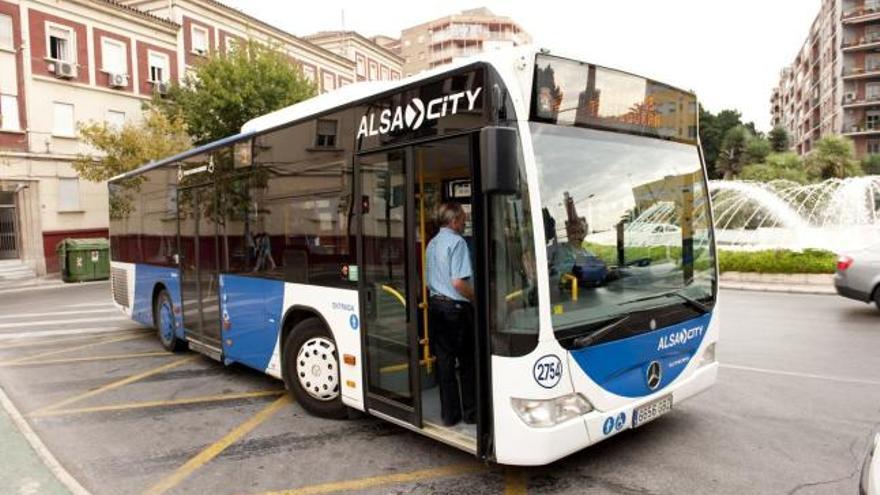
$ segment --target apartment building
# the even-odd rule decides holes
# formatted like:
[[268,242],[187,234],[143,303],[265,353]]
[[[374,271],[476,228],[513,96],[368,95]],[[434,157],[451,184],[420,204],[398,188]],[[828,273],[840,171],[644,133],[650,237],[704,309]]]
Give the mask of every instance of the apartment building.
[[483,51],[505,47],[518,46],[531,43],[531,37],[521,26],[510,18],[496,15],[487,8],[476,8],[437,19],[402,30],[399,46],[399,53],[404,59],[403,73],[407,76],[448,63],[457,58],[469,56]]
[[819,13],[812,26],[807,40],[792,65],[781,70],[779,85],[772,91],[771,102],[772,124],[784,126],[792,135],[793,150],[803,155],[809,152],[820,137],[831,134],[842,134],[853,139],[858,156],[880,153],[880,0],[824,0]]
[[[307,41],[355,62],[355,74],[357,81],[376,80],[400,80],[404,59],[391,48],[387,48],[373,39],[369,39],[353,31],[326,31],[304,36]],[[395,40],[387,37],[377,37],[384,43],[393,45]]]
[[[108,221],[106,185],[80,180],[70,164],[77,154],[91,152],[77,137],[77,123],[102,120],[117,125],[141,117],[141,105],[179,79],[210,54],[229,50],[244,39],[254,39],[280,47],[324,93],[357,80],[399,77],[402,71],[402,58],[355,33],[345,34],[337,47],[330,38],[320,38],[330,50],[212,0],[0,0],[0,259],[19,258],[40,274],[59,270],[54,247],[66,237],[106,237]],[[371,72],[371,61],[375,62],[376,70]]]

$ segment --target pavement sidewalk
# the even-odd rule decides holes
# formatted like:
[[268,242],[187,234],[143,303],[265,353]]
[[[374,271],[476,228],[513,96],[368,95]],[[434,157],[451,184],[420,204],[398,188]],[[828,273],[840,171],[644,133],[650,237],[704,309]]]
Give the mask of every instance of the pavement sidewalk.
[[[69,495],[73,493],[60,481],[58,476],[70,477],[51,456],[30,428],[16,411],[4,393],[0,389],[0,401],[4,407],[0,407],[0,466],[0,493],[15,495]],[[74,480],[74,493],[85,493]],[[55,467],[50,469],[50,463]],[[44,451],[41,455],[40,450]]]
[[837,294],[833,282],[833,275],[829,274],[770,274],[739,272],[723,272],[720,278],[720,287],[726,289],[809,294]]

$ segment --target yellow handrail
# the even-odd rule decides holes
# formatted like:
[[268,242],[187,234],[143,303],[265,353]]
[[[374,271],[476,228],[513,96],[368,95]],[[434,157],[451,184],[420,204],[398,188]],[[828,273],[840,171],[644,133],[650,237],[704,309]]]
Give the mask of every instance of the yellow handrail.
[[387,285],[381,285],[381,289],[386,292],[392,295],[406,308],[406,301],[403,295],[398,291],[392,287]]
[[570,274],[565,274],[560,278],[564,281],[570,281],[571,285],[572,301],[578,301],[578,278]]
[[424,337],[422,341],[424,354],[426,363],[426,370],[429,375],[432,371],[433,360],[430,354],[429,340],[428,307],[428,293],[426,277],[426,237],[425,214],[424,165],[423,154],[424,150],[419,149],[418,155],[419,169],[419,185],[420,233],[421,277],[421,301],[420,308],[422,312],[423,331]]
[[517,290],[505,296],[505,302],[509,302],[517,298],[522,296],[524,291],[522,290]]

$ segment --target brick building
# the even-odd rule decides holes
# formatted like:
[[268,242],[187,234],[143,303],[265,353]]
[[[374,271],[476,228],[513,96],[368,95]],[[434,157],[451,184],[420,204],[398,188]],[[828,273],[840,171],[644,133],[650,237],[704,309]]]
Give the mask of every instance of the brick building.
[[[386,80],[402,73],[402,59],[372,41],[350,32],[343,37],[357,50],[328,49],[212,0],[0,0],[0,259],[19,258],[39,274],[59,269],[54,251],[57,242],[66,237],[103,237],[107,235],[107,185],[80,180],[70,164],[77,154],[91,151],[77,139],[77,123],[103,120],[115,125],[141,117],[141,105],[156,92],[163,92],[206,56],[231,49],[242,39],[254,39],[278,45],[324,93],[359,79],[378,79],[387,74]],[[381,61],[375,74],[369,71],[369,60]],[[359,54],[366,56],[366,70],[358,70]]]
[[858,156],[880,153],[880,0],[824,0],[805,43],[792,64],[781,71],[779,84],[773,90],[771,98],[772,124],[783,126],[792,134],[792,149],[802,155],[809,152],[820,137],[831,134],[840,134],[853,138]]

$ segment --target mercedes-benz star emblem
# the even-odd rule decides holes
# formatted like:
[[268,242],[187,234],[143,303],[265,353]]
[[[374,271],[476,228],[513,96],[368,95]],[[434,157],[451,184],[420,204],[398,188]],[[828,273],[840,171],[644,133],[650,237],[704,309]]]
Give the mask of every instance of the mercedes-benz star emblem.
[[646,382],[648,387],[652,390],[656,389],[659,385],[661,381],[662,375],[662,369],[660,364],[658,361],[654,361],[649,364],[646,375]]

